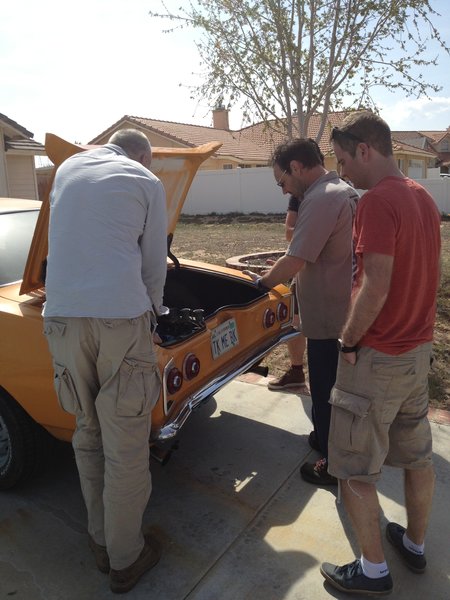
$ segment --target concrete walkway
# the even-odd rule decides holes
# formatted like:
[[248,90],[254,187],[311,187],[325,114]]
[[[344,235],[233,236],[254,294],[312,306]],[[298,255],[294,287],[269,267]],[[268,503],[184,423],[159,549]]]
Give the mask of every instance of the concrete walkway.
[[[298,473],[299,465],[317,456],[308,446],[310,398],[289,393],[269,392],[265,385],[234,381],[190,418],[182,432],[179,449],[165,467],[152,461],[154,490],[144,518],[163,545],[163,555],[159,564],[125,597],[130,600],[315,600],[348,597],[327,586],[319,572],[321,561],[342,563],[353,561],[357,549],[343,507],[336,502],[337,488],[319,489],[302,481]],[[0,494],[0,599],[29,600],[104,600],[118,597],[109,591],[107,576],[97,571],[87,545],[85,512],[70,446],[61,445],[45,475],[31,481],[23,488]],[[391,597],[397,600],[450,600],[450,428],[448,424],[432,423],[437,478],[436,493],[427,544],[428,571],[423,575],[414,575],[400,562],[386,542],[386,555],[396,587]],[[383,525],[390,520],[405,524],[401,479],[398,471],[386,467],[379,486]]]

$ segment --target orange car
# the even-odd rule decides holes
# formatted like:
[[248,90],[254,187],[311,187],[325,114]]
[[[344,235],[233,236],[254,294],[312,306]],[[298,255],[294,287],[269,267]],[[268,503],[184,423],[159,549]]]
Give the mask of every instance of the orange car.
[[[208,264],[176,259],[171,253],[169,244],[168,270],[163,303],[170,308],[170,314],[159,318],[158,331],[164,343],[158,347],[158,359],[163,384],[159,400],[152,414],[152,430],[150,442],[162,455],[193,410],[236,376],[248,370],[277,345],[298,335],[292,327],[293,304],[290,290],[282,284],[267,292],[259,291],[247,276],[236,270]],[[7,489],[24,479],[40,461],[43,428],[59,440],[70,441],[74,428],[74,418],[59,406],[53,387],[53,371],[42,324],[41,311],[45,296],[43,275],[47,250],[49,203],[47,197],[42,203],[35,201],[0,199],[0,478],[0,489]],[[219,143],[212,143],[193,149],[153,148],[152,170],[162,181],[166,190],[169,221],[168,241],[172,239],[176,224],[190,185],[199,165],[219,147]],[[69,143],[49,133],[46,138],[46,152],[57,168],[68,156],[88,148]]]

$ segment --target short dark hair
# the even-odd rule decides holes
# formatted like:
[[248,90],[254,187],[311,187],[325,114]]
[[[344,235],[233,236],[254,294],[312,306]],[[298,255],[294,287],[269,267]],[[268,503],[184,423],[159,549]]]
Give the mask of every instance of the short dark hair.
[[334,127],[331,133],[331,141],[335,141],[342,149],[354,157],[356,153],[356,149],[359,143],[366,143],[375,149],[383,156],[387,157],[393,154],[391,130],[386,122],[380,117],[371,111],[357,111],[347,116],[344,121],[342,127]]
[[311,138],[298,138],[291,141],[280,144],[273,153],[271,161],[272,166],[277,165],[282,169],[290,173],[290,164],[293,159],[300,162],[307,168],[312,168],[316,166],[324,164],[324,156],[317,142]]

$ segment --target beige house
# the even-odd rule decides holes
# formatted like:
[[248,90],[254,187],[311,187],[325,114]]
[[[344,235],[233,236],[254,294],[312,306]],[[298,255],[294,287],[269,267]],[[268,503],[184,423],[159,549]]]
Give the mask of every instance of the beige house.
[[[258,123],[236,131],[231,131],[229,127],[228,110],[224,108],[219,108],[213,111],[213,127],[208,127],[151,119],[126,115],[88,143],[93,144],[104,144],[115,131],[125,128],[137,128],[145,133],[153,146],[174,147],[193,147],[212,141],[222,141],[222,146],[215,155],[209,158],[200,168],[209,170],[242,168],[267,166],[274,148],[286,138],[285,130],[282,122]],[[436,153],[425,147],[420,148],[394,136],[394,153],[400,167],[405,174],[415,178],[427,178],[427,168],[435,166]],[[341,125],[347,113],[343,112],[336,112],[329,115],[329,123],[319,143],[325,158],[326,169],[336,169],[336,161],[329,138],[332,127]],[[320,114],[310,119],[308,137],[316,138],[320,123]]]
[[439,166],[441,174],[450,174],[450,126],[444,131],[393,131],[393,138],[420,149],[426,150],[432,153],[434,158],[432,166]]
[[0,197],[11,197],[29,199],[39,199],[38,186],[35,165],[35,155],[45,155],[45,149],[43,145],[33,140],[33,134],[11,119],[0,113]]

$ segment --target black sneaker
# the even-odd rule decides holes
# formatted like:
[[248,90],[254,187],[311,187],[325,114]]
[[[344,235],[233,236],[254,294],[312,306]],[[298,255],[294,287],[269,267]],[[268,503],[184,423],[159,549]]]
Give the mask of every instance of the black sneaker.
[[300,473],[303,479],[308,482],[316,485],[323,486],[337,485],[338,481],[335,477],[329,474],[327,470],[327,459],[323,458],[315,463],[304,463],[300,469]]
[[334,587],[339,590],[352,594],[386,595],[392,592],[393,588],[393,580],[389,573],[383,577],[375,579],[365,576],[359,559],[354,560],[356,561],[340,567],[329,563],[323,563],[320,569],[322,576]]
[[389,522],[386,527],[386,536],[388,540],[392,545],[408,567],[415,573],[423,573],[426,568],[426,560],[425,556],[414,553],[406,548],[403,543],[403,536],[405,532],[405,528],[398,524],[393,522]]

